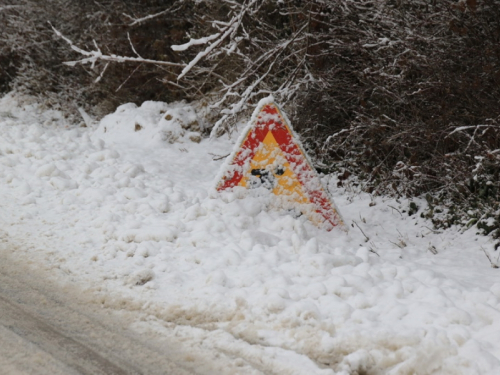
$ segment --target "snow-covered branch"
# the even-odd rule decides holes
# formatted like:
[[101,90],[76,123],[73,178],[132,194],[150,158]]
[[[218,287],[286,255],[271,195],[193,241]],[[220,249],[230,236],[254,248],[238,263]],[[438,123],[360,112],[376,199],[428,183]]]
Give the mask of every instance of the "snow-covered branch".
[[195,58],[190,61],[178,77],[179,81],[195,66],[199,63],[201,59],[205,58],[224,42],[226,38],[231,36],[234,37],[243,20],[243,18],[249,9],[257,3],[257,0],[252,0],[248,5],[244,4],[238,14],[233,17],[223,31],[205,38],[194,40],[193,39],[189,42],[183,45],[175,45],[171,47],[174,51],[183,51],[194,45],[206,44],[214,39],[214,42],[210,44],[203,51],[199,52]]
[[108,55],[103,53],[95,43],[96,50],[85,50],[77,46],[69,39],[51,25],[56,35],[65,41],[70,47],[74,51],[86,57],[79,60],[63,62],[65,65],[72,66],[80,64],[90,64],[94,65],[97,61],[102,61],[122,63],[127,62],[142,63],[173,67],[185,67],[185,64],[174,63],[167,61],[153,60],[140,57],[121,56],[113,54]]

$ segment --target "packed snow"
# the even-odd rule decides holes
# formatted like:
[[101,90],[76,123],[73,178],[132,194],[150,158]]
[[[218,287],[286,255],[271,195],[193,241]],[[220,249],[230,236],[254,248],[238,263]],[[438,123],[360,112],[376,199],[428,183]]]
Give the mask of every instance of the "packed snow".
[[141,311],[146,318],[133,324],[136,330],[162,335],[168,325],[175,323],[177,337],[200,337],[199,344],[237,355],[260,368],[262,373],[291,374],[500,374],[500,269],[493,268],[499,257],[491,238],[478,235],[476,227],[435,230],[429,221],[419,216],[427,202],[413,199],[420,211],[409,216],[409,200],[369,196],[352,182],[339,187],[334,176],[322,176],[322,182],[332,196],[350,230],[323,231],[306,219],[272,209],[273,196],[246,193],[240,189],[232,192],[215,192],[216,176],[244,126],[215,140],[203,137],[209,127],[202,104],[149,102],[123,105],[97,123],[70,124],[60,112],[42,108],[34,102],[9,94],[0,99],[0,244],[12,244],[17,259],[50,271],[59,283],[76,283],[106,309]]

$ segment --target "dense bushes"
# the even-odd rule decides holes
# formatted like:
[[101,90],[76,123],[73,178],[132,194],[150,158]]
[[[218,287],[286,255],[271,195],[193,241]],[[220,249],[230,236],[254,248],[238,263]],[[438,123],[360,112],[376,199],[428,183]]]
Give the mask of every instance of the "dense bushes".
[[100,115],[113,110],[118,104],[129,101],[160,100],[170,101],[179,98],[178,94],[160,81],[162,69],[150,65],[125,63],[109,65],[102,79],[98,80],[106,63],[98,62],[93,66],[74,68],[62,63],[78,58],[78,54],[71,51],[66,43],[55,35],[51,25],[83,47],[94,47],[94,40],[103,47],[103,53],[133,54],[127,32],[137,52],[159,59],[176,59],[169,46],[184,38],[184,31],[188,26],[188,13],[181,7],[177,7],[177,12],[184,12],[183,19],[171,13],[164,17],[158,17],[146,23],[139,23],[132,26],[134,14],[155,13],[164,10],[169,1],[132,1],[110,0],[101,1],[49,0],[45,1],[29,0],[16,1],[9,5],[0,5],[0,21],[2,28],[0,35],[0,92],[6,92],[12,89],[40,97],[46,104],[58,107],[70,114],[76,111],[76,106],[84,106]]
[[[182,98],[206,100],[219,115],[218,131],[230,130],[233,123],[248,112],[259,98],[272,93],[287,111],[323,170],[338,173],[341,182],[348,176],[356,176],[364,189],[372,193],[412,196],[429,194],[429,209],[424,213],[439,225],[474,223],[492,233],[491,222],[498,222],[500,140],[499,135],[500,60],[500,4],[494,0],[385,0],[327,1],[323,0],[165,1],[117,1],[85,2],[54,0],[43,2],[24,0],[23,6],[0,11],[0,21],[8,26],[0,38],[0,88],[4,90],[14,87],[41,94],[56,93],[58,98],[92,106],[100,103],[102,112],[121,102],[153,99],[169,101]],[[103,53],[183,64],[167,66],[146,62],[109,63],[96,58],[95,64],[66,67],[60,62],[82,58],[60,39],[56,40],[46,20],[85,51],[95,50],[94,40]],[[75,14],[81,15],[75,24]]]

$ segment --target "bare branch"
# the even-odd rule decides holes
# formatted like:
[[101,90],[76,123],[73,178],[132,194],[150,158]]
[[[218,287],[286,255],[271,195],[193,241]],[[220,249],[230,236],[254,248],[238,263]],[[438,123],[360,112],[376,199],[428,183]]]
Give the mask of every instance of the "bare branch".
[[494,263],[489,255],[483,247],[481,245],[481,248],[483,251],[488,260],[489,261],[492,268],[496,268],[496,269],[500,268],[498,265],[499,264]]
[[368,242],[370,239],[369,238],[364,232],[355,220],[353,220],[353,222],[358,228],[362,233],[363,234],[365,238],[365,242]]
[[98,61],[105,61],[121,63],[128,62],[138,63],[142,63],[166,66],[175,67],[185,67],[185,64],[174,63],[166,61],[152,60],[139,57],[133,57],[113,55],[104,55],[96,45],[97,50],[93,51],[87,51],[75,45],[70,39],[66,37],[60,32],[51,25],[52,28],[58,37],[59,37],[68,43],[71,49],[81,54],[88,57],[79,60],[64,62],[65,65],[71,66],[75,66],[79,64],[94,64]]
[[128,26],[134,26],[144,22],[149,21],[156,18],[172,12],[174,7],[173,6],[163,11],[140,18],[135,18],[127,14],[123,13],[123,15],[129,18],[134,21]]

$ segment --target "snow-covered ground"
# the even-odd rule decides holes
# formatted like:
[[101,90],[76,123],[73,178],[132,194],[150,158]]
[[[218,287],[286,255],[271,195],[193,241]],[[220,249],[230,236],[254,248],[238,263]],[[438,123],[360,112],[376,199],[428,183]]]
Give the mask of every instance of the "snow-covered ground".
[[161,336],[173,322],[177,337],[198,337],[201,344],[260,364],[261,373],[296,374],[500,374],[500,270],[491,267],[485,253],[495,262],[500,253],[494,251],[491,238],[477,235],[475,227],[436,231],[420,214],[426,200],[414,200],[421,210],[416,215],[408,216],[409,201],[370,196],[349,185],[338,189],[335,177],[322,177],[350,229],[348,233],[339,230],[323,231],[302,217],[297,218],[269,209],[271,198],[214,191],[215,177],[239,134],[211,140],[199,137],[204,127],[203,107],[180,103],[146,102],[139,107],[126,103],[97,124],[84,127],[67,123],[62,115],[8,95],[0,99],[0,242],[16,245],[16,258],[49,271],[61,283],[76,283],[107,309],[141,311],[144,318],[134,323],[133,329]]

